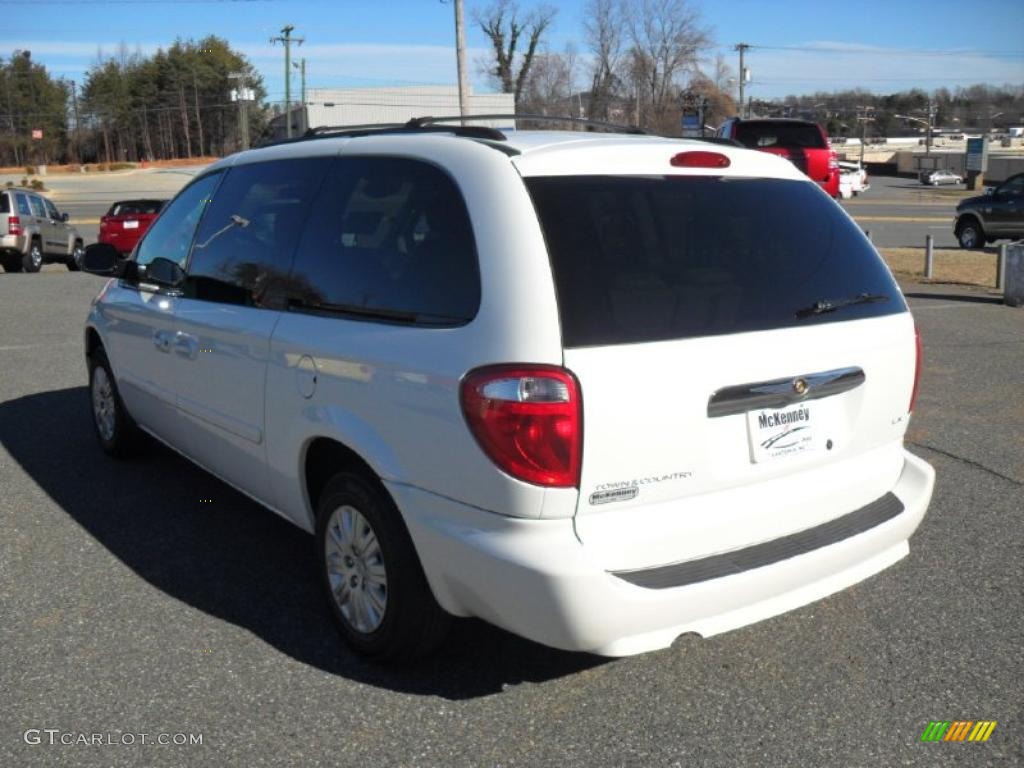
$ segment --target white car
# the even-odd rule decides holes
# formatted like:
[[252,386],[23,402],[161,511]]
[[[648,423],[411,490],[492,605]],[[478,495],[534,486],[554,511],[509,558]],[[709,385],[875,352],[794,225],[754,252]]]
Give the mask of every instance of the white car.
[[849,199],[870,189],[867,172],[860,164],[840,161],[838,165],[840,170],[840,198]]
[[546,645],[618,657],[666,647],[685,632],[710,636],[801,606],[859,582],[903,558],[931,498],[935,473],[903,447],[922,364],[913,318],[889,270],[853,221],[792,163],[766,153],[707,142],[632,135],[446,127],[421,121],[405,128],[345,130],[245,152],[211,165],[165,207],[126,263],[104,245],[91,246],[84,263],[91,272],[112,275],[93,303],[84,332],[93,418],[101,447],[113,455],[130,455],[146,432],[318,538],[317,557],[328,603],[344,639],[359,652],[384,659],[424,654],[439,643],[451,616],[474,616]]

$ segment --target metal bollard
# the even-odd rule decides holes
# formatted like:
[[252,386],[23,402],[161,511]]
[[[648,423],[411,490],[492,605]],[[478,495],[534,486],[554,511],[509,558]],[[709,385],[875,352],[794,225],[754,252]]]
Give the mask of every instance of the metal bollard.
[[1003,243],[999,245],[997,258],[996,273],[996,282],[995,286],[996,290],[1005,290],[1007,250],[1007,244]]
[[933,239],[933,235],[927,233],[926,237],[925,248],[925,264],[924,275],[926,279],[932,279],[934,270],[934,260]]

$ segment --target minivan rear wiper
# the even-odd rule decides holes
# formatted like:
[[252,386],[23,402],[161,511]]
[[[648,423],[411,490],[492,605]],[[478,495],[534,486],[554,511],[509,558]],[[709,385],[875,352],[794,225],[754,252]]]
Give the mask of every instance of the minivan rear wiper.
[[834,311],[846,307],[859,304],[888,302],[891,297],[881,294],[874,294],[862,293],[855,296],[836,300],[825,299],[816,301],[812,304],[795,312],[795,317],[802,318]]

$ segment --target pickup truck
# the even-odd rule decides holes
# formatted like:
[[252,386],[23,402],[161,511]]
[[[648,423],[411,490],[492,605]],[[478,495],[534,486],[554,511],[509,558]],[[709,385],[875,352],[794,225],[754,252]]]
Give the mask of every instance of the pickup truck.
[[747,148],[771,153],[790,160],[799,170],[816,182],[834,199],[840,196],[840,172],[837,153],[832,149],[825,132],[820,125],[811,121],[781,118],[755,119],[742,119],[737,117],[726,120],[715,134],[720,137],[735,140]]

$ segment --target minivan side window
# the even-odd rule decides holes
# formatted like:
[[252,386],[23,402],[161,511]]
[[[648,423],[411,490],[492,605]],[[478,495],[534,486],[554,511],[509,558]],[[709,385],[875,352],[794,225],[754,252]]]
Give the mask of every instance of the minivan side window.
[[292,258],[312,203],[329,165],[324,159],[315,157],[244,164],[230,169],[207,210],[198,231],[189,261],[185,295],[195,299],[267,308],[282,308],[288,291],[288,278]]
[[135,259],[140,266],[146,266],[159,256],[175,262],[184,268],[195,230],[220,178],[221,173],[213,173],[204,176],[190,184],[170,203],[146,233],[136,250]]
[[475,316],[480,303],[480,282],[475,241],[465,201],[453,180],[437,166],[405,157],[339,157],[332,166],[312,212],[295,261],[293,276],[306,289],[291,308],[338,313],[363,319],[445,326],[464,324]]

